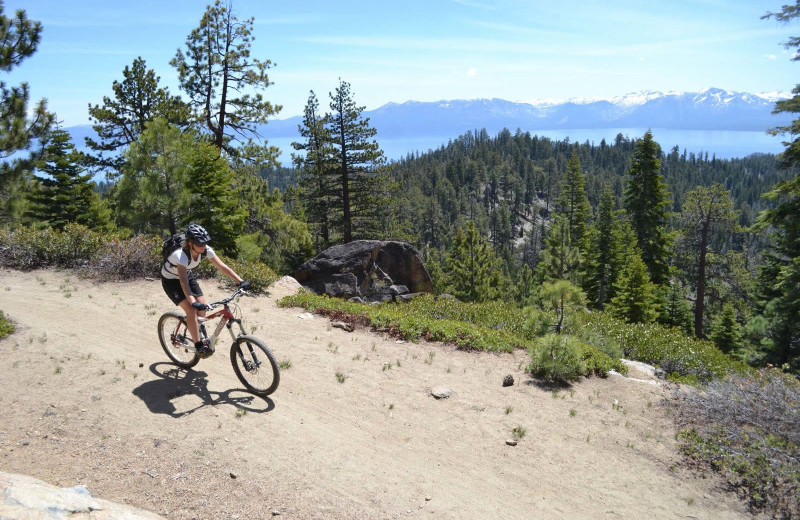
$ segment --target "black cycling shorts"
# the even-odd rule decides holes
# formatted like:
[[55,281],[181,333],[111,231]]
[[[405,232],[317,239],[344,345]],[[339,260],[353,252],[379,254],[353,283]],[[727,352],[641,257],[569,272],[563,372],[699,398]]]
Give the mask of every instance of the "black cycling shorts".
[[[180,283],[180,279],[169,279],[162,276],[162,286],[165,292],[175,305],[179,305],[186,297]],[[188,276],[189,287],[193,296],[202,296],[203,293],[196,279],[191,271],[189,271]]]

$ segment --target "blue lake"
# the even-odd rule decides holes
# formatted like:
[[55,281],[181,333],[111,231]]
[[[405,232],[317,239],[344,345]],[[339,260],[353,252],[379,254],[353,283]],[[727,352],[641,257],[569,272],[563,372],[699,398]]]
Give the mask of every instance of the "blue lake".
[[[705,130],[680,130],[652,128],[653,138],[661,145],[663,152],[668,153],[676,144],[681,152],[700,154],[708,152],[709,158],[715,154],[718,159],[740,158],[755,153],[768,153],[777,154],[783,151],[782,136],[770,136],[765,132]],[[571,142],[599,144],[603,138],[611,145],[618,133],[630,139],[641,138],[647,130],[646,128],[616,128],[607,129],[538,130],[530,134],[541,136],[560,141],[569,138]],[[388,160],[398,160],[410,153],[418,152],[423,153],[446,144],[457,136],[440,136],[405,138],[388,138],[382,139],[379,135],[377,139]],[[299,139],[295,138],[270,138],[269,143],[280,148],[282,152],[280,159],[284,167],[291,167],[291,143]]]

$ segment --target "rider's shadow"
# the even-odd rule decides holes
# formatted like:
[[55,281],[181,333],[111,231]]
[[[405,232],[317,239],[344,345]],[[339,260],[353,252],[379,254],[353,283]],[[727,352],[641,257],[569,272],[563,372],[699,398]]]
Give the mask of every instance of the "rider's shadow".
[[[248,412],[259,413],[269,412],[275,407],[274,402],[267,397],[259,397],[242,390],[237,389],[220,392],[209,390],[208,386],[207,373],[202,371],[186,370],[164,362],[153,363],[149,368],[158,378],[144,383],[134,389],[132,393],[141,399],[152,413],[166,414],[177,418],[191,413],[205,406],[221,404],[229,404]],[[202,404],[180,412],[173,401],[185,395],[194,394],[201,398]]]

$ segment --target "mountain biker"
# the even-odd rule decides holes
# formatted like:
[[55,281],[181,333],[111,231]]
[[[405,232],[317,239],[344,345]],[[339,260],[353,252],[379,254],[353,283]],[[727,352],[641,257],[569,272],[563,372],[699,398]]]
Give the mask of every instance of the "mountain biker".
[[198,316],[204,317],[207,309],[205,297],[192,271],[206,257],[224,274],[236,282],[246,291],[251,285],[240,277],[216,255],[214,251],[208,244],[211,238],[208,232],[201,226],[197,224],[189,224],[185,234],[185,239],[181,247],[172,252],[164,263],[161,271],[162,287],[169,298],[184,311],[187,319],[187,326],[194,342],[197,354],[203,358],[210,356],[213,352],[208,339],[200,340]]

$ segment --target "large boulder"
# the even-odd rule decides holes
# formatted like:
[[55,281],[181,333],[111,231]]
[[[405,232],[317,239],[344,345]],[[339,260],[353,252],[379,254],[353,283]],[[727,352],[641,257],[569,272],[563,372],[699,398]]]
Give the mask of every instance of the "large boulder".
[[386,301],[393,300],[399,295],[413,293],[429,293],[433,291],[431,278],[424,266],[417,250],[407,243],[394,241],[360,240],[332,247],[303,264],[295,273],[295,279],[304,286],[317,293],[346,298],[358,297],[373,301]]

